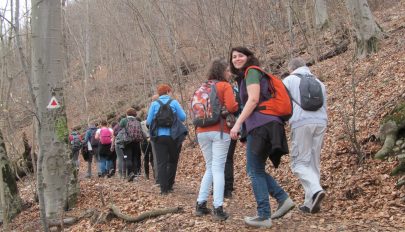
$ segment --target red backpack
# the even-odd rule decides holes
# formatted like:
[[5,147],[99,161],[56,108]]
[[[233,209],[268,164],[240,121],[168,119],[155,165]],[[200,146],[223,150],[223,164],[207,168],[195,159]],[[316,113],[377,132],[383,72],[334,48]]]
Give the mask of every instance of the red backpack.
[[109,128],[103,127],[100,130],[100,143],[104,145],[109,144],[111,144],[112,133]]
[[264,101],[260,102],[256,108],[256,110],[264,114],[270,115],[277,116],[286,121],[290,119],[293,113],[292,103],[289,91],[288,90],[283,83],[278,77],[271,74],[267,73],[258,66],[251,66],[246,69],[245,74],[245,78],[249,69],[256,69],[263,73],[265,77],[267,77],[269,81],[268,89],[271,96],[270,98]]

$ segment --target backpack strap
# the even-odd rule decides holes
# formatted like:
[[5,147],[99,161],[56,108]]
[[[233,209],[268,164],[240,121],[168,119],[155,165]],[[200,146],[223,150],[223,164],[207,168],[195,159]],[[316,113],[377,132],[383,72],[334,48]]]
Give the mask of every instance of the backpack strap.
[[155,100],[161,105],[159,106],[168,105],[172,102],[173,99],[171,98],[168,100],[169,101],[164,104],[160,99]]
[[[293,73],[295,74],[291,74],[289,75],[293,75],[301,79],[305,76],[304,75],[297,73]],[[297,101],[291,96],[290,95],[291,100],[295,103],[300,107],[302,108],[301,104],[297,103],[299,102]]]
[[256,66],[252,65],[252,66],[247,67],[246,71],[245,69],[244,78],[245,78],[247,74],[250,69],[256,69],[262,72],[262,73],[266,73],[263,69],[258,66]]

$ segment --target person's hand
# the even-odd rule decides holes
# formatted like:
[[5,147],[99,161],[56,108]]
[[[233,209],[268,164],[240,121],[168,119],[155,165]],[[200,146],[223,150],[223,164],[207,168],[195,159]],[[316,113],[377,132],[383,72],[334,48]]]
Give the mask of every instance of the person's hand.
[[240,124],[236,123],[233,127],[230,132],[230,135],[232,139],[237,140],[238,138],[238,134],[240,130],[240,126],[241,126]]

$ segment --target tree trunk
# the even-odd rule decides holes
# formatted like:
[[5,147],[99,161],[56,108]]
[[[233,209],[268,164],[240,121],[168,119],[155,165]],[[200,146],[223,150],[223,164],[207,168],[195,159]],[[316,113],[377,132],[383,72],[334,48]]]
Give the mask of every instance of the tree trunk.
[[[41,218],[44,226],[44,230],[48,232],[47,222],[46,218],[53,219],[60,219],[66,202],[67,197],[71,198],[72,193],[78,194],[78,189],[72,189],[72,175],[77,178],[77,172],[71,170],[72,166],[69,157],[70,152],[67,145],[67,140],[68,132],[64,101],[63,84],[62,39],[61,2],[52,0],[32,0],[32,72],[34,92],[36,99],[36,110],[38,118],[37,137],[39,148],[39,152],[37,174],[39,201],[40,199]],[[50,101],[53,96],[59,102],[59,107],[50,107]],[[69,180],[69,184],[65,182]]]
[[20,198],[15,178],[9,161],[7,155],[6,149],[1,131],[0,132],[0,198],[1,206],[0,210],[1,220],[7,220],[3,222],[5,223],[12,218],[21,211],[21,198]]
[[346,6],[351,16],[352,21],[356,34],[356,58],[363,58],[369,54],[377,52],[378,48],[377,45],[379,37],[382,31],[375,21],[371,11],[367,2],[367,0],[346,0]]
[[328,16],[326,0],[315,0],[315,24],[317,29],[320,30],[321,30],[327,27],[328,25],[328,20],[329,22]]

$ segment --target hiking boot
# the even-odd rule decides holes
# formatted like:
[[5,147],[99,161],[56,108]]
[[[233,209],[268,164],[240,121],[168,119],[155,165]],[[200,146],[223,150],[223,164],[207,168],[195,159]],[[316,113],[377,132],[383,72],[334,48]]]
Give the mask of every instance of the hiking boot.
[[306,206],[302,205],[298,207],[301,212],[306,213],[310,213],[310,209]]
[[114,174],[114,169],[110,169],[107,175],[108,178],[111,178]]
[[224,198],[230,199],[231,197],[232,199],[232,191],[228,190],[225,190],[224,193]]
[[128,175],[127,179],[129,183],[130,182],[134,180],[135,176],[136,175],[132,172]]
[[207,203],[208,202],[204,201],[203,202],[199,204],[197,201],[196,206],[196,210],[195,215],[198,216],[202,216],[208,214],[212,213],[211,212],[211,209],[207,208]]
[[229,216],[226,212],[223,211],[223,207],[221,206],[217,207],[219,208],[214,208],[213,215],[214,213],[214,219],[222,221],[226,220]]
[[259,216],[256,216],[252,217],[245,217],[244,220],[247,225],[257,227],[270,228],[272,225],[271,218],[263,218]]
[[322,190],[319,191],[313,195],[312,200],[313,198],[313,202],[310,212],[313,213],[318,213],[320,210],[320,206],[322,201],[325,196],[325,192]]
[[277,219],[282,217],[286,214],[292,209],[293,209],[295,205],[289,196],[286,200],[285,200],[280,204],[279,205],[277,209],[271,217],[271,219]]

